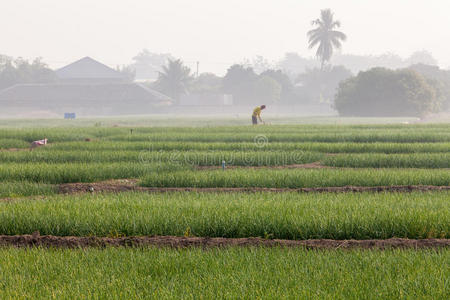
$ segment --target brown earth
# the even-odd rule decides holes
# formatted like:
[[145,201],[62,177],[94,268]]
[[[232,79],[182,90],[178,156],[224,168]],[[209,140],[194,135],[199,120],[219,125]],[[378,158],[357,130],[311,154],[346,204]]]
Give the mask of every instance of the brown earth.
[[117,238],[101,237],[80,237],[68,236],[64,237],[56,236],[40,236],[37,231],[31,235],[22,235],[10,236],[0,235],[0,246],[31,247],[49,247],[68,248],[91,247],[106,247],[110,246],[135,247],[154,246],[180,248],[195,247],[208,248],[234,246],[255,246],[272,247],[276,246],[295,247],[299,247],[309,249],[351,249],[355,248],[370,249],[381,249],[404,248],[420,249],[429,248],[450,248],[450,239],[422,239],[418,240],[397,238],[393,238],[385,240],[332,240],[328,239],[306,240],[286,240],[254,238],[213,238],[191,237],[157,236],[121,237]]
[[251,188],[206,188],[184,187],[169,187],[165,188],[157,187],[141,187],[136,185],[137,180],[111,180],[109,181],[94,183],[74,183],[62,184],[58,186],[59,193],[66,194],[84,193],[89,192],[93,193],[100,192],[122,192],[131,191],[154,192],[179,192],[183,191],[196,192],[300,192],[304,193],[311,192],[401,192],[424,191],[450,191],[450,186],[427,186],[421,185],[399,186],[385,186],[365,187],[355,186],[333,187],[303,188],[292,189],[290,188],[259,188],[255,187]]

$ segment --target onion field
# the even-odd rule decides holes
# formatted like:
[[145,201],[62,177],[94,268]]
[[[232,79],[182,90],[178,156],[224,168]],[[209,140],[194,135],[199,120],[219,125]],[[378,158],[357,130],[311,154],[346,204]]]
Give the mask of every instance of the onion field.
[[113,195],[51,196],[44,199],[34,198],[0,203],[0,233],[10,235],[30,234],[37,230],[44,235],[69,236],[154,236],[182,236],[188,232],[193,236],[238,238],[253,237],[267,237],[279,239],[384,239],[395,237],[416,239],[429,238],[450,238],[450,193],[433,192],[427,193],[397,193],[377,194],[369,193],[341,194],[329,193],[319,194],[277,193],[235,193],[229,194],[188,192],[153,194],[128,192]]
[[297,299],[391,299],[405,298],[426,299],[446,299],[449,293],[448,281],[449,269],[445,267],[450,259],[450,251],[432,251],[402,250],[370,251],[364,250],[342,251],[337,250],[319,251],[310,251],[302,249],[262,248],[236,248],[203,250],[199,249],[139,249],[134,248],[78,249],[26,249],[0,249],[0,270],[1,293],[4,298],[15,299],[30,295],[43,299],[92,298],[97,299],[175,299],[234,299],[291,298],[294,294]]
[[[319,124],[258,126],[146,127],[132,121],[125,127],[103,126],[86,121],[80,126],[59,128],[48,126],[0,128],[0,298],[230,298],[303,298],[314,299],[385,298],[446,299],[450,292],[448,284],[450,245],[450,124],[407,125],[403,124],[363,124],[357,125]],[[138,242],[153,237],[172,241],[151,246],[139,246]],[[106,239],[111,244],[125,240],[119,247],[95,245],[96,238]],[[48,145],[30,149],[30,142],[48,138]],[[256,241],[273,241],[278,247],[255,245]],[[320,246],[302,247],[293,242],[307,241]],[[353,246],[355,241],[367,241],[365,248]],[[339,243],[337,247],[325,246],[324,242]],[[217,238],[215,247],[208,243]],[[378,246],[387,241],[387,246]]]

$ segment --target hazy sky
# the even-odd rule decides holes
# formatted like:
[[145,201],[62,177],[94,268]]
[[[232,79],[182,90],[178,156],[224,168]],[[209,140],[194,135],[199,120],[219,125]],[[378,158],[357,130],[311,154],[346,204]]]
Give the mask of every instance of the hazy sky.
[[393,52],[405,57],[417,50],[429,50],[438,60],[442,67],[450,67],[450,1],[446,0],[307,0],[95,0],[1,0],[0,19],[0,53],[27,58],[40,56],[53,67],[59,67],[84,56],[91,56],[111,66],[130,63],[132,57],[144,48],[157,53],[170,53],[185,60],[192,67],[198,59],[201,72],[210,71],[221,73],[230,65],[259,54],[271,60],[278,60],[287,52],[297,52],[304,56],[313,56],[314,52],[307,48],[306,32],[311,28],[311,21],[319,16],[320,9],[331,8],[342,23],[341,30],[348,34],[348,41],[344,44],[343,53],[362,54],[380,54],[386,52]]

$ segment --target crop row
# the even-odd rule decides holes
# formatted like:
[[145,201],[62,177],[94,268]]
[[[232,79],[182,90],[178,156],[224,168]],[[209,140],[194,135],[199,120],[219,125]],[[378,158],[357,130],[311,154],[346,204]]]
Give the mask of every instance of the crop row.
[[38,163],[16,164],[14,163],[0,164],[0,181],[25,181],[56,184],[74,182],[92,182],[111,179],[132,178],[136,178],[154,173],[157,174],[161,172],[178,170],[187,168],[180,165],[169,164],[131,163],[111,163],[107,164],[103,163],[66,163],[56,164]]
[[177,163],[153,163],[114,162],[114,163],[29,163],[24,164],[8,163],[0,165],[0,181],[25,181],[46,183],[91,182],[111,179],[130,178],[143,178],[142,182],[143,186],[162,187],[258,187],[281,188],[320,187],[353,185],[358,186],[422,185],[446,186],[450,185],[450,172],[445,169],[332,169],[239,169],[193,171],[190,166]]
[[253,142],[255,136],[262,135],[266,136],[270,142],[305,142],[309,141],[322,142],[443,142],[450,142],[450,132],[448,124],[429,126],[314,126],[308,125],[286,126],[270,126],[254,128],[250,126],[238,127],[186,128],[98,128],[94,127],[82,128],[58,128],[18,129],[0,129],[0,140],[7,139],[13,139],[28,142],[46,137],[52,142],[82,141],[87,138],[120,141],[203,141],[226,142]]
[[445,153],[433,153],[399,154],[379,154],[375,153],[367,154],[342,154],[334,156],[328,156],[323,162],[324,165],[336,167],[365,168],[450,168],[450,152]]
[[16,163],[69,163],[73,162],[94,163],[126,162],[143,163],[169,163],[185,165],[193,165],[220,166],[224,160],[227,165],[246,166],[262,166],[283,165],[300,164],[314,162],[322,159],[326,156],[320,152],[286,151],[183,151],[149,151],[145,150],[137,151],[78,151],[31,151],[9,152],[0,152],[0,161],[7,163],[15,162]]
[[420,169],[416,170],[404,169],[314,169],[307,170],[303,169],[288,169],[284,170],[272,169],[234,169],[225,171],[219,170],[193,171],[179,171],[167,173],[153,173],[147,176],[143,179],[141,184],[145,186],[156,187],[254,187],[277,188],[288,188],[346,186],[348,185],[359,186],[381,186],[404,185],[425,185],[446,186],[450,186],[450,172],[447,170],[440,170]]
[[44,184],[32,182],[22,181],[18,182],[10,181],[4,181],[0,183],[0,198],[11,198],[28,196],[39,195],[50,195],[56,193],[56,190],[54,186],[48,184]]
[[0,248],[2,297],[6,299],[21,299],[25,298],[42,299],[237,299],[283,299],[288,298],[305,299],[397,299],[409,297],[419,299],[446,299],[448,295],[448,272],[445,268],[450,260],[450,250],[434,251],[403,250],[387,251],[310,251],[302,249],[270,248],[233,248],[204,250],[200,249],[139,248],[73,249],[30,249]]
[[21,234],[29,234],[37,230],[42,234],[65,236],[96,236],[173,235],[177,236],[190,235],[206,237],[258,237],[289,239],[311,239],[318,238],[341,239],[384,239],[394,237],[417,238],[450,238],[450,193],[446,192],[423,193],[355,194],[299,194],[295,193],[227,194],[183,193],[157,194],[131,193],[72,196],[51,196],[44,199],[19,200],[0,203],[0,234],[12,235]]
[[9,163],[0,165],[0,181],[25,181],[46,183],[91,182],[111,179],[130,178],[143,178],[142,185],[156,187],[256,187],[291,188],[341,186],[352,185],[358,186],[401,185],[427,185],[446,186],[450,185],[450,174],[449,170],[429,169],[302,169],[240,169],[193,171],[190,166],[180,164],[160,163],[138,163],[123,162],[119,163],[33,163],[21,164]]
[[61,151],[57,150],[42,151],[0,152],[0,161],[4,163],[94,163],[128,162],[139,163],[166,163],[199,166],[220,166],[224,160],[226,165],[241,166],[279,166],[308,163],[320,161],[326,166],[356,168],[450,168],[450,153],[425,153],[391,154],[368,153],[362,154],[341,154],[333,156],[326,156],[320,152],[284,151],[269,150],[263,151],[222,151],[218,150],[200,151],[166,151],[160,150],[156,151],[146,150],[137,151],[123,150],[101,150],[97,151],[77,150]]
[[123,142],[95,141],[93,142],[64,142],[53,144],[38,150],[47,151],[58,151],[62,150],[67,151],[81,150],[98,151],[176,151],[209,151],[213,150],[230,151],[305,151],[331,153],[384,153],[388,154],[401,153],[432,153],[449,152],[450,147],[450,143],[323,143],[315,142],[299,143],[283,142],[285,143],[267,141],[267,143],[260,144],[253,142],[234,143],[212,142]]
[[212,133],[199,134],[197,133],[179,133],[169,134],[162,132],[149,135],[145,134],[136,134],[128,136],[112,136],[104,139],[114,141],[127,141],[156,142],[160,141],[207,142],[253,142],[261,136],[269,142],[355,142],[359,143],[376,142],[394,142],[399,143],[428,142],[450,142],[450,132],[412,132],[408,133],[402,132],[397,132],[393,133],[385,132],[374,133],[358,132],[326,133],[304,133],[299,130],[298,133],[286,133],[282,132],[278,133],[237,133],[231,132],[210,134]]
[[278,166],[309,163],[319,161],[328,166],[339,167],[364,168],[450,168],[450,153],[424,153],[390,154],[371,153],[357,154],[341,154],[333,156],[326,156],[321,152],[286,151],[273,149],[264,151],[236,150],[183,151],[175,150],[157,150],[151,149],[138,151],[134,150],[59,150],[51,147],[34,151],[0,151],[0,162],[5,163],[99,163],[126,162],[147,164],[166,163],[183,165],[220,166],[224,160],[226,165],[243,166]]
[[30,143],[27,142],[19,139],[0,139],[0,149],[20,148],[26,148],[30,146]]

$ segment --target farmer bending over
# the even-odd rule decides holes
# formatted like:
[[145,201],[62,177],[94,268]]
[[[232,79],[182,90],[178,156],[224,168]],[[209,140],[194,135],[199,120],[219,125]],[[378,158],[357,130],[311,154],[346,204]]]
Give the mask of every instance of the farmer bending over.
[[262,119],[261,118],[261,111],[267,107],[264,105],[262,105],[257,107],[253,110],[252,121],[253,126],[258,124],[258,118],[261,123],[264,123]]

